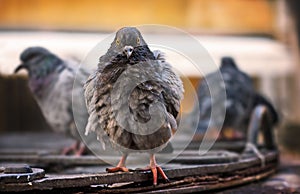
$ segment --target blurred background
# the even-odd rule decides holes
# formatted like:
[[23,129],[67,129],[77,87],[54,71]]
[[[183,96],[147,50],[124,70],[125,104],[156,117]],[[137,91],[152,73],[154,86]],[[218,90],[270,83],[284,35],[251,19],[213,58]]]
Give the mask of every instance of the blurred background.
[[[298,9],[300,4],[297,0],[183,0],[122,1],[114,0],[109,1],[101,0],[72,1],[66,0],[0,0],[0,132],[25,131],[37,131],[50,129],[28,89],[26,75],[20,76],[13,75],[14,68],[20,63],[19,56],[24,49],[30,46],[43,46],[62,57],[72,57],[80,60],[99,42],[109,34],[124,26],[131,26],[149,24],[156,24],[167,25],[181,29],[193,35],[207,50],[219,66],[221,56],[228,55],[234,57],[242,70],[251,75],[258,90],[272,101],[282,117],[282,123],[279,127],[278,134],[280,143],[294,152],[299,151],[300,143],[298,139],[300,135],[300,68],[299,51],[300,17]],[[191,73],[186,69],[189,79],[196,88],[202,76]],[[183,112],[189,112],[194,104],[185,101],[187,109]]]

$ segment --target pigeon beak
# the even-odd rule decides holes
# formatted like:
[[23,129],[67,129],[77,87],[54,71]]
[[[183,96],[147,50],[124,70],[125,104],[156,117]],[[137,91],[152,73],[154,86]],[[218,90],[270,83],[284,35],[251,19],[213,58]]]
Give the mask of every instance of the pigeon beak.
[[123,51],[126,55],[128,59],[131,55],[133,51],[133,47],[131,46],[126,46],[123,48]]
[[20,71],[22,69],[28,69],[28,66],[24,64],[20,64],[14,71],[14,73],[16,73]]

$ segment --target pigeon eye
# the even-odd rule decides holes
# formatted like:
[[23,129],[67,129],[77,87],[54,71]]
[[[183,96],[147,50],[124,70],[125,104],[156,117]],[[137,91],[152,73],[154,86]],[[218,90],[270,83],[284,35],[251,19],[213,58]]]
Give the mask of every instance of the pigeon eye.
[[137,44],[140,44],[140,38],[138,36],[137,40]]
[[119,39],[117,39],[116,42],[117,45],[121,44],[120,43]]

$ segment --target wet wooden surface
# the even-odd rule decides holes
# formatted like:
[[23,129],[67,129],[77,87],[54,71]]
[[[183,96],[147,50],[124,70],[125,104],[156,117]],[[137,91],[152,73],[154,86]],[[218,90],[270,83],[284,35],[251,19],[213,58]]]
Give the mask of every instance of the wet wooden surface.
[[[220,187],[224,188],[242,184],[266,177],[274,173],[278,162],[277,152],[263,152],[266,157],[266,165],[262,166],[261,160],[253,155],[249,154],[240,155],[232,151],[218,150],[213,150],[203,155],[199,155],[199,150],[191,149],[187,149],[172,161],[162,166],[172,183],[164,183],[159,181],[160,184],[154,188],[152,185],[152,174],[148,171],[146,172],[134,171],[127,173],[106,173],[105,169],[110,166],[104,161],[110,157],[116,156],[102,156],[100,159],[93,155],[87,155],[79,157],[73,156],[64,156],[60,155],[61,148],[72,143],[73,141],[57,134],[49,133],[25,133],[23,134],[5,134],[0,137],[0,162],[2,165],[14,163],[26,163],[33,167],[45,169],[46,173],[45,177],[35,180],[31,179],[27,182],[8,183],[0,182],[0,190],[5,191],[35,191],[42,190],[56,192],[63,188],[69,191],[103,192],[109,193],[124,192],[143,192],[162,193],[166,191],[174,193],[182,193],[209,190],[215,189]],[[241,147],[240,142],[237,142],[236,146]],[[175,148],[174,152],[178,152]]]
[[[199,191],[232,186],[257,180],[270,175],[274,173],[277,165],[276,158],[277,157],[276,153],[266,154],[267,163],[263,168],[261,165],[261,161],[257,158],[253,157],[237,162],[218,164],[192,166],[188,166],[172,169],[166,169],[164,170],[166,174],[170,179],[172,183],[165,183],[160,186],[166,188],[172,186],[180,186],[181,193],[186,193],[188,188],[192,190],[197,189]],[[130,184],[129,187],[123,187],[110,189],[104,187],[116,183],[129,183],[142,184],[142,188],[140,185],[140,191],[145,191],[150,190],[149,187],[145,187],[142,183],[152,184],[152,176],[151,172],[141,172],[133,171],[135,172],[121,173],[104,173],[88,174],[56,175],[47,175],[46,177],[39,180],[35,180],[28,183],[20,183],[0,184],[0,190],[9,191],[14,191],[17,189],[18,191],[35,190],[41,190],[65,188],[94,187],[100,187],[95,190],[102,190],[104,192],[118,191],[116,192],[133,192],[137,191]],[[186,184],[190,184],[199,185],[195,188],[189,188]],[[160,189],[151,186],[151,190],[155,190]],[[172,187],[170,191],[176,188]],[[181,180],[186,180],[183,182],[179,180]],[[175,183],[178,185],[171,185]]]

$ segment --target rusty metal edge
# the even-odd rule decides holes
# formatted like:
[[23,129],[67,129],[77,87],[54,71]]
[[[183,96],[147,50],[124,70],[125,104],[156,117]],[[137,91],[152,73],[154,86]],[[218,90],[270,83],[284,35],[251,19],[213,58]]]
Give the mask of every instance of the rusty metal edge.
[[269,176],[275,173],[277,171],[274,169],[272,169],[268,171],[257,175],[245,177],[245,178],[238,180],[234,180],[223,183],[214,184],[208,185],[200,185],[190,186],[178,188],[168,188],[167,190],[161,189],[163,190],[157,190],[145,192],[142,193],[151,194],[155,194],[170,193],[174,194],[191,193],[196,193],[200,192],[216,190],[223,189],[231,187],[249,183],[255,181],[260,180]]
[[[19,162],[33,164],[59,164],[68,166],[77,165],[109,165],[105,161],[115,160],[116,156],[102,156],[101,159],[95,156],[91,155],[78,157],[76,156],[52,155],[25,154],[19,155],[15,154],[11,155],[12,154],[2,155],[0,153],[0,162]],[[236,161],[238,158],[237,154],[234,154],[227,151],[227,155],[221,156],[211,156],[213,155],[205,156],[205,155],[200,157],[187,155],[189,156],[184,155],[184,151],[182,155],[178,155],[174,160],[173,158],[172,163],[194,164],[213,163],[226,163]],[[158,154],[157,160],[162,156],[162,160],[168,156],[163,156]]]
[[227,173],[217,173],[208,175],[183,177],[179,179],[175,179],[168,183],[163,183],[155,186],[151,185],[151,181],[148,181],[148,183],[140,183],[145,186],[137,186],[137,183],[125,183],[118,186],[118,185],[107,188],[90,189],[89,191],[93,192],[110,193],[125,193],[148,192],[156,190],[161,190],[168,191],[169,188],[176,189],[174,188],[180,189],[186,187],[198,186],[202,186],[205,190],[205,186],[209,186],[213,184],[217,184],[231,182],[235,180],[239,180],[248,177],[256,175],[261,174],[268,171],[277,169],[277,164],[273,162],[264,167],[260,166],[253,166],[248,168]]
[[20,162],[37,164],[41,163],[46,164],[51,164],[55,163],[66,164],[66,165],[72,163],[72,165],[96,165],[94,164],[101,165],[106,165],[108,164],[104,161],[94,156],[85,156],[81,157],[73,156],[53,155],[47,155],[43,156],[35,155],[7,155],[3,156],[0,156],[0,161],[3,162]]
[[12,174],[5,174],[0,177],[0,186],[2,182],[3,183],[17,183],[15,182],[22,183],[32,181],[43,178],[45,175],[45,171],[42,169],[36,168],[32,168],[33,172],[28,173]]
[[[149,172],[139,173],[141,172],[130,172],[128,173],[102,173],[96,174],[64,175],[60,175],[53,177],[46,177],[42,179],[33,181],[28,183],[12,184],[6,184],[0,183],[0,191],[18,191],[41,190],[48,190],[61,188],[84,187],[92,185],[107,184],[111,184],[115,183],[118,179],[118,183],[131,182],[143,182],[152,179],[152,174]],[[217,173],[231,172],[236,170],[243,169],[253,166],[261,164],[260,158],[254,157],[253,158],[241,159],[241,161],[237,162],[218,164],[213,164],[209,165],[186,168],[178,169],[166,169],[165,172],[169,178],[177,178],[189,176],[202,175]],[[271,151],[265,154],[266,160],[266,164],[270,162],[278,161],[278,151]]]

